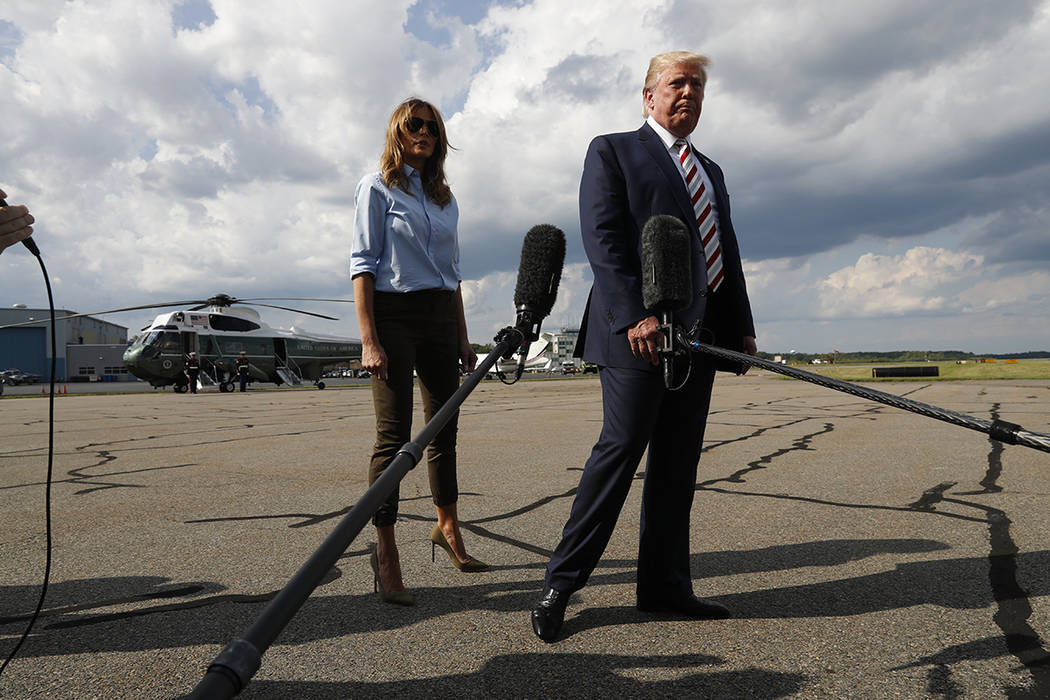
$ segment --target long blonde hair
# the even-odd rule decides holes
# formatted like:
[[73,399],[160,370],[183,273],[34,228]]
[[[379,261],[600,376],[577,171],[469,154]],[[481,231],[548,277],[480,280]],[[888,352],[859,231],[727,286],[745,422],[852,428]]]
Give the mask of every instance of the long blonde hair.
[[445,179],[444,162],[449,148],[444,123],[440,113],[435,106],[424,100],[412,97],[406,100],[393,111],[387,127],[384,151],[380,161],[380,169],[385,185],[390,188],[398,187],[407,192],[409,185],[403,173],[404,155],[401,139],[405,123],[416,107],[425,107],[431,110],[440,130],[433,153],[426,161],[421,176],[424,193],[429,199],[443,208],[451,202],[452,196],[451,190]]

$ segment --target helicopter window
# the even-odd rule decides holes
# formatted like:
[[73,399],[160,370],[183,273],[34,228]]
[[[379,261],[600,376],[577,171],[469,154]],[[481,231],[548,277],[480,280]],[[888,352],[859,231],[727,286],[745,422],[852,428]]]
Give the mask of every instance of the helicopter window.
[[227,316],[218,314],[210,314],[210,324],[213,329],[223,331],[248,331],[260,329],[260,325],[251,321],[231,316]]
[[163,351],[170,352],[181,352],[181,341],[178,333],[168,332],[160,332],[154,331],[149,334],[143,344],[153,346]]
[[274,351],[272,340],[263,338],[245,338],[226,338],[220,343],[222,352],[229,355],[236,355],[243,351],[247,352],[250,356],[261,356],[272,355]]
[[232,338],[228,336],[218,343],[224,354],[229,355],[237,355],[241,351],[245,351],[250,357],[273,355],[273,339],[269,338]]

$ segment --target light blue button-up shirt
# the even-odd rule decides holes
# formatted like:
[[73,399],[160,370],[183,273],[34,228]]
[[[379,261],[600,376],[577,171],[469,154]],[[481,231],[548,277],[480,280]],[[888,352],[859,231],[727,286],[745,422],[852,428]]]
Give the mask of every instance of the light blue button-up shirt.
[[370,272],[375,278],[375,290],[382,292],[407,292],[434,289],[455,290],[460,282],[458,236],[458,205],[454,197],[444,209],[425,197],[419,172],[406,165],[404,171],[408,178],[410,192],[385,186],[380,172],[367,175],[358,184],[355,195],[356,209],[350,259],[350,276]]

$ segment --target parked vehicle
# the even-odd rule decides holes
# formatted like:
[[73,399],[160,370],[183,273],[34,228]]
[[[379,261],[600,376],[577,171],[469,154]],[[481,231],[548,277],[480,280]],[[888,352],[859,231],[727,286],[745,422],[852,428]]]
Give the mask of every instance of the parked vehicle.
[[29,373],[16,368],[10,368],[0,372],[0,380],[5,384],[13,386],[28,384],[34,384],[40,382],[40,375]]

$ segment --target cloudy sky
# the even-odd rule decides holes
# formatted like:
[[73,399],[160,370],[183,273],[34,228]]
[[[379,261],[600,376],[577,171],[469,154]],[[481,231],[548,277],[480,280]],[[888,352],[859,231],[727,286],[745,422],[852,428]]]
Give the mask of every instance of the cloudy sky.
[[[85,311],[227,293],[235,296],[352,297],[346,262],[357,180],[376,169],[388,115],[401,99],[416,94],[440,105],[453,143],[447,170],[461,209],[460,245],[471,340],[484,343],[513,319],[512,298],[522,238],[531,226],[548,222],[566,231],[568,251],[559,297],[545,330],[578,324],[591,278],[580,243],[576,204],[583,154],[595,134],[636,129],[642,121],[640,88],[650,56],[669,49],[694,49],[713,58],[704,111],[694,141],[726,171],[761,347],[768,352],[939,349],[1002,353],[1050,348],[1050,1],[790,0],[474,0],[6,0],[0,12],[0,187],[31,208],[59,307]],[[21,246],[0,256],[0,305],[47,306],[38,267]],[[357,336],[353,306],[310,302],[302,307],[341,316],[337,323],[279,311],[263,314],[272,325]],[[109,317],[135,331],[153,317],[137,311]]]

